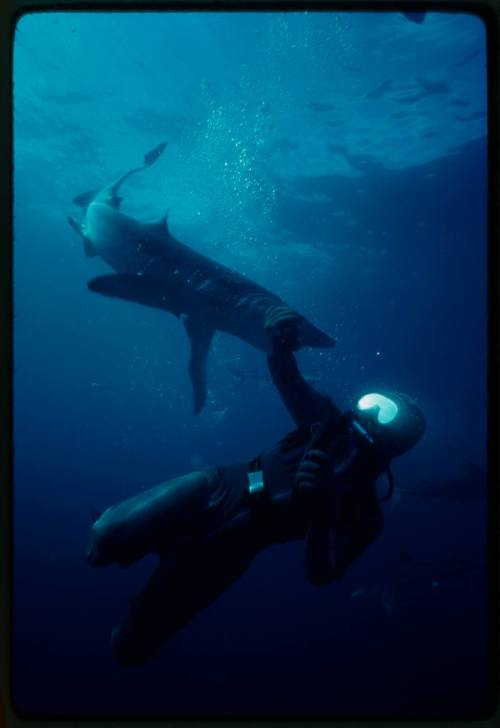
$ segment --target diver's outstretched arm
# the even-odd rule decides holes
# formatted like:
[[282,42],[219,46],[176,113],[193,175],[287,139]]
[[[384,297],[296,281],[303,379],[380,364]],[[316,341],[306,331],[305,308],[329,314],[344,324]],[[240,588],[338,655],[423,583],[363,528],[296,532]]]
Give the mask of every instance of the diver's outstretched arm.
[[293,350],[298,348],[297,317],[291,309],[284,305],[270,308],[267,314],[265,325],[273,339],[273,347],[272,352],[268,357],[268,365],[273,383],[277,389],[289,413],[299,427],[308,426],[316,422],[322,421],[328,413],[329,401],[327,397],[309,385],[299,371]]

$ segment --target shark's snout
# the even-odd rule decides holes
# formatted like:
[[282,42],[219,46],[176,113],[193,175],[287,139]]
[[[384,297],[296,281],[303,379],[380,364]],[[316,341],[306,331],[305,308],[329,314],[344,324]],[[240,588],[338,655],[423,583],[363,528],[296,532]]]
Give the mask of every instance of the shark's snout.
[[92,536],[91,541],[86,553],[86,559],[89,564],[94,567],[97,567],[105,565],[105,561],[103,558],[98,545]]
[[98,519],[93,526],[92,529],[90,541],[86,554],[86,561],[93,567],[99,567],[109,565],[113,561],[108,552],[102,530],[98,525]]

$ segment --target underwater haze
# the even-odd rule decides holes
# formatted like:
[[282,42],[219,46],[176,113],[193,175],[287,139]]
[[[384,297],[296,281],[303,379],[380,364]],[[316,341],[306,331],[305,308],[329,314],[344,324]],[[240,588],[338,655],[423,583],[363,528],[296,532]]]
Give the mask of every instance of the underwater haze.
[[[486,33],[482,21],[474,15],[430,12],[420,25],[397,13],[208,13],[53,13],[29,13],[18,20],[14,42],[14,478],[13,701],[22,715],[86,717],[281,716],[467,717],[485,709],[489,679],[488,585],[486,573],[487,127]],[[140,165],[145,153],[165,140],[169,143],[159,161],[122,185],[122,210],[143,221],[161,220],[167,209],[170,232],[196,250],[243,273],[281,297],[338,341],[335,349],[304,349],[297,353],[301,369],[344,410],[362,393],[379,388],[409,392],[427,415],[427,433],[415,449],[393,464],[397,493],[384,508],[385,527],[377,540],[341,580],[321,589],[304,581],[302,543],[286,544],[261,553],[241,579],[163,647],[160,660],[139,668],[122,668],[111,659],[110,634],[157,563],[152,556],[128,569],[91,569],[85,559],[93,513],[191,469],[248,460],[295,428],[271,383],[264,354],[228,334],[217,333],[208,359],[208,400],[200,415],[193,415],[187,338],[178,320],[168,313],[92,294],[86,282],[112,271],[99,257],[89,258],[66,218],[80,213],[71,200]],[[435,485],[465,481],[459,497],[414,495],[422,481]]]

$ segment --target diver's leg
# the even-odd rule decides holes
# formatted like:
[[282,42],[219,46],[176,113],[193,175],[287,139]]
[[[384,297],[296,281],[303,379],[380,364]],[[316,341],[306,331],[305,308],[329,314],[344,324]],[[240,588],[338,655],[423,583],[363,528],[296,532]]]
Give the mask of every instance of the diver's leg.
[[221,492],[220,479],[217,469],[213,468],[190,473],[168,481],[107,509],[93,525],[90,545],[86,556],[92,566],[104,566],[115,561],[125,567],[150,552],[167,551],[171,546],[190,539],[214,527],[217,518]]
[[130,600],[129,610],[123,622],[113,630],[111,639],[113,658],[124,666],[138,666],[158,657],[163,643],[186,625],[242,575],[252,560],[255,553],[254,547],[250,540],[237,538],[237,534],[231,532],[214,539],[187,546],[169,560],[163,560],[154,572],[142,593]]

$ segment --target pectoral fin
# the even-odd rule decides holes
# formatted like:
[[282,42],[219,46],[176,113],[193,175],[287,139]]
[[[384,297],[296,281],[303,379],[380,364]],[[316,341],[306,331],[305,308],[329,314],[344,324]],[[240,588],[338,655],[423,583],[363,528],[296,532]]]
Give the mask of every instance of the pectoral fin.
[[90,258],[95,257],[99,254],[91,241],[86,237],[86,231],[85,226],[79,223],[69,216],[67,219],[69,223],[73,230],[83,238],[84,250],[86,257]]
[[115,185],[109,185],[105,187],[95,189],[79,195],[73,199],[73,203],[86,210],[95,199],[99,196],[99,201],[103,202],[114,209],[119,210],[123,198],[122,198],[115,193],[120,183],[116,183]]
[[197,414],[201,411],[206,400],[207,392],[207,357],[210,346],[215,330],[209,326],[203,321],[182,313],[181,318],[190,340],[191,348],[189,366],[189,374],[192,382],[193,394],[194,413]]
[[84,240],[83,240],[85,256],[88,258],[97,257],[98,253],[95,247],[92,243],[91,241],[84,237]]
[[78,206],[86,209],[99,193],[103,188],[101,187],[81,194],[73,198],[73,203]]
[[117,298],[168,311],[178,316],[182,312],[181,301],[182,293],[179,287],[163,278],[147,275],[125,274],[111,274],[92,279],[87,285],[90,290],[110,297]]
[[183,300],[182,287],[172,282],[159,277],[128,274],[114,274],[96,277],[87,283],[89,290],[114,298],[118,298],[169,311],[175,315],[179,315],[189,337],[191,346],[189,366],[189,373],[192,383],[195,415],[200,412],[206,400],[207,390],[206,376],[207,360],[208,353],[215,329],[206,324],[205,320],[194,318],[182,312]]
[[85,237],[85,232],[83,226],[71,217],[67,217],[67,220],[70,225],[75,232],[79,235],[83,237]]

